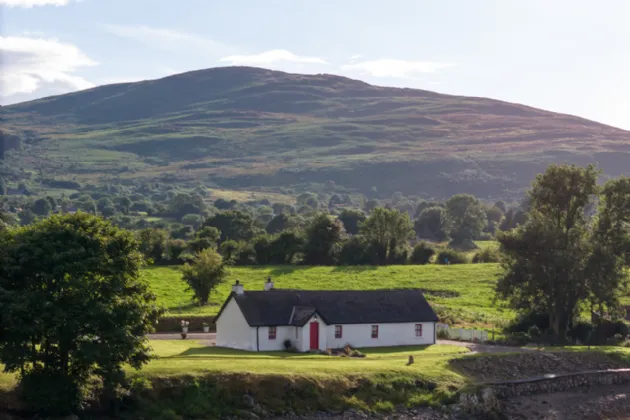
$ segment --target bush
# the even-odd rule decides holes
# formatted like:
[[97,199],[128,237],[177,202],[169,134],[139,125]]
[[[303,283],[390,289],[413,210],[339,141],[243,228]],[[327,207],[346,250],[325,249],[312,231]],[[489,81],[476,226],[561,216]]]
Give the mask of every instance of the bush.
[[414,247],[411,256],[411,263],[415,264],[424,265],[429,263],[431,258],[435,255],[436,251],[429,243],[425,241],[421,241]]
[[514,333],[521,332],[525,333],[529,331],[531,327],[535,326],[538,327],[539,331],[546,331],[549,327],[549,318],[548,314],[540,312],[530,312],[518,315],[511,323],[507,325],[506,332]]
[[290,339],[285,339],[283,343],[285,350],[287,350],[288,351],[292,349],[293,345]]
[[440,339],[450,339],[450,336],[447,329],[442,329],[437,331],[437,338]]
[[487,248],[480,251],[475,254],[472,260],[473,263],[497,263],[501,262],[501,255],[498,249],[494,248]]
[[448,248],[439,252],[436,259],[436,263],[444,265],[449,264],[465,264],[469,262],[468,257],[464,253]]

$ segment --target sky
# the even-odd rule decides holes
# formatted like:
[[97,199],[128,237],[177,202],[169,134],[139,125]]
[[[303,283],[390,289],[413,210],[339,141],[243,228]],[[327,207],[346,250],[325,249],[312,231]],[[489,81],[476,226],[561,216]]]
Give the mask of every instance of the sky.
[[630,130],[630,0],[351,0],[0,0],[0,104],[4,105],[114,83],[158,78],[177,73],[219,66],[248,65],[292,72],[337,74],[379,85],[417,88],[452,94],[488,97],[576,115]]

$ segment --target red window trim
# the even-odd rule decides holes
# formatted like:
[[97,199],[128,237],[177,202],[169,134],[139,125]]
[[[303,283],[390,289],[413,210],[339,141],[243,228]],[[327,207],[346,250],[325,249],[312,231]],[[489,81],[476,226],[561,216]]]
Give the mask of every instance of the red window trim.
[[335,325],[335,339],[341,339],[343,335],[343,329],[342,325]]
[[415,324],[415,333],[416,337],[422,337],[423,335],[423,325],[421,324]]
[[277,327],[269,327],[268,334],[268,339],[271,340],[275,340],[277,336]]
[[371,330],[371,338],[375,339],[378,338],[379,334],[379,326],[377,325],[372,325]]

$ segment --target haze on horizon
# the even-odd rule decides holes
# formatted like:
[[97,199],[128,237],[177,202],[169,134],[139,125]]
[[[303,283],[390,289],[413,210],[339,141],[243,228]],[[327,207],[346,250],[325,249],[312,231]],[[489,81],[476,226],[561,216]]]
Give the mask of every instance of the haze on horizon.
[[630,82],[626,79],[630,63],[630,28],[626,21],[630,13],[630,1],[612,0],[599,4],[584,0],[531,1],[481,0],[473,2],[465,0],[393,0],[387,3],[374,0],[327,0],[296,2],[287,0],[210,2],[202,0],[171,1],[163,0],[0,0],[2,11],[0,101],[2,105],[119,82],[152,79],[196,69],[235,65],[255,66],[290,72],[338,74],[378,85],[417,88],[451,94],[488,97],[579,116],[630,130]]

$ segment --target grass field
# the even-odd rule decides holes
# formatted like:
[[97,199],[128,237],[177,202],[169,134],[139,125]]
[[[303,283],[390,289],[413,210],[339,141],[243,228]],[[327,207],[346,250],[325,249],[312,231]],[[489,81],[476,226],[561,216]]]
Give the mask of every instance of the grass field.
[[[352,375],[360,372],[374,374],[413,373],[419,376],[447,379],[456,382],[462,380],[460,376],[447,370],[446,362],[453,356],[467,352],[466,348],[457,346],[443,345],[421,346],[398,348],[383,348],[363,349],[366,358],[347,358],[308,354],[273,352],[256,353],[206,346],[200,343],[188,340],[169,341],[165,340],[156,340],[151,342],[151,346],[159,358],[153,361],[142,370],[142,375],[169,375],[185,373],[205,373],[210,372],[297,375]],[[409,355],[414,355],[415,363],[411,366],[406,366]]]
[[186,285],[181,281],[180,267],[150,267],[144,270],[144,274],[158,297],[158,302],[166,308],[170,315],[215,315],[231,290],[231,286],[237,278],[244,284],[246,290],[262,290],[266,277],[271,276],[277,288],[315,289],[328,290],[346,289],[350,290],[390,288],[422,288],[428,300],[435,305],[437,311],[447,311],[453,315],[459,325],[467,325],[471,324],[482,327],[493,327],[512,318],[514,313],[494,300],[494,286],[498,269],[497,264],[465,264],[450,266],[428,265],[423,266],[351,267],[315,267],[293,266],[239,267],[231,268],[227,282],[219,287],[208,306],[200,307],[191,303],[191,293],[186,291]]

